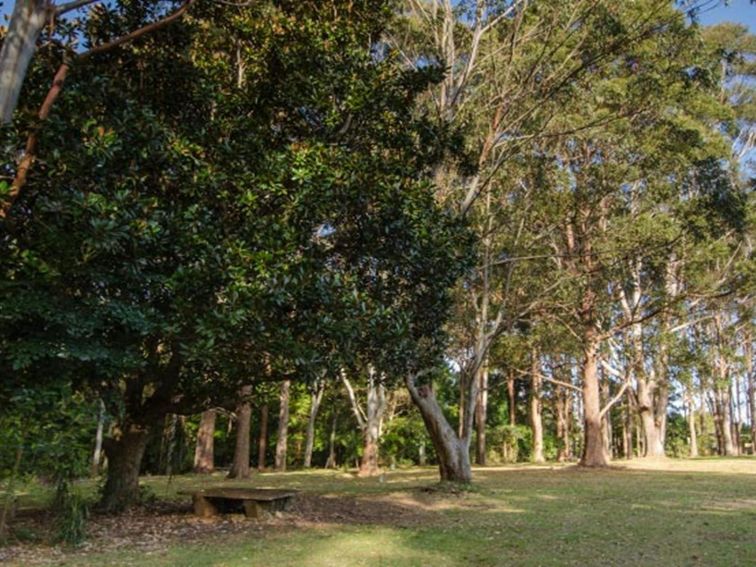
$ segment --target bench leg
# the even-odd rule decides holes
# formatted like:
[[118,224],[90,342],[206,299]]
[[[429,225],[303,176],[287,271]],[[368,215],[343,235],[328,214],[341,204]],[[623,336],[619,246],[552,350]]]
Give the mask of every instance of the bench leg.
[[208,499],[200,495],[194,495],[193,500],[194,512],[197,516],[206,518],[215,516],[219,513],[217,507]]
[[266,502],[259,502],[247,500],[243,504],[246,517],[257,519],[264,519],[270,516],[272,511],[271,508],[270,503]]

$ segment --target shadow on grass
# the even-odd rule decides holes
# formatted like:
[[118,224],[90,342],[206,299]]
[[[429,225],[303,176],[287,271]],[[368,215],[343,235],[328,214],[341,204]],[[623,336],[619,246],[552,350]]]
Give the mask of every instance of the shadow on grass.
[[[175,498],[175,491],[215,484],[296,489],[303,490],[293,513],[263,524],[241,521],[231,533],[220,530],[228,518],[202,524],[185,539],[169,537],[140,553],[138,532],[126,537],[135,541],[121,550],[109,550],[103,540],[104,553],[72,556],[67,564],[210,565],[300,565],[308,566],[403,565],[631,565],[751,565],[756,557],[756,476],[718,472],[671,471],[631,469],[584,470],[571,467],[477,468],[475,489],[455,494],[432,490],[436,479],[435,469],[390,472],[381,479],[362,479],[340,472],[302,472],[256,475],[248,482],[223,481],[222,477],[180,477],[169,485],[161,478],[145,479],[161,497]],[[185,500],[180,511],[167,514],[179,523],[195,524]]]

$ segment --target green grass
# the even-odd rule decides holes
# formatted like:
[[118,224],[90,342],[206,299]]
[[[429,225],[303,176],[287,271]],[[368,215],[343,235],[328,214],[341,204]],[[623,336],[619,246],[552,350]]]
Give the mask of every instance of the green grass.
[[[56,557],[57,565],[221,566],[385,566],[606,565],[756,565],[756,459],[744,458],[733,460],[672,461],[668,463],[633,463],[632,468],[586,471],[571,467],[514,467],[476,470],[474,489],[457,494],[442,490],[427,492],[437,478],[433,469],[415,469],[387,473],[384,479],[359,479],[344,473],[319,471],[256,475],[247,485],[296,488],[346,506],[328,511],[314,521],[277,520],[263,524],[239,519],[237,533],[178,538],[147,552],[134,546],[108,550],[108,542],[101,542],[106,551],[70,552]],[[168,483],[164,477],[144,480],[161,499],[175,499],[177,490],[223,482],[219,476],[210,479],[185,475]],[[38,502],[42,495],[32,490],[28,502]],[[95,541],[91,548],[102,549]]]

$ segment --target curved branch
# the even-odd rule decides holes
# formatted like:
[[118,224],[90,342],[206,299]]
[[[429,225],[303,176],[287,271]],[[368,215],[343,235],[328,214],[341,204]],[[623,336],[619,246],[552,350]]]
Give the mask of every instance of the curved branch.
[[196,0],[186,0],[177,10],[159,20],[109,42],[105,44],[94,47],[88,51],[75,56],[70,61],[64,61],[57,70],[51,86],[39,110],[37,123],[28,136],[23,157],[20,162],[8,196],[0,205],[0,219],[5,218],[18,198],[26,183],[28,174],[36,158],[38,143],[38,134],[49,115],[55,101],[61,93],[72,62],[84,61],[93,56],[110,50],[132,41],[147,34],[158,30],[181,18]]

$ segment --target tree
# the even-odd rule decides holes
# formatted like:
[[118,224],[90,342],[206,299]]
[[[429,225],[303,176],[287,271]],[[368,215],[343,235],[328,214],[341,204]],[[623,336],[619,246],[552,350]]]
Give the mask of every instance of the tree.
[[240,399],[236,411],[236,431],[234,457],[233,463],[228,474],[228,478],[234,478],[245,479],[250,477],[250,439],[251,419],[252,407],[249,399],[252,393],[252,388],[249,384],[240,389]]
[[[113,434],[104,442],[109,465],[101,506],[111,511],[125,508],[138,498],[138,472],[151,429],[160,426],[168,413],[189,414],[232,404],[238,391],[253,375],[265,380],[308,380],[349,359],[351,353],[380,345],[385,367],[426,340],[435,343],[444,309],[445,288],[455,279],[461,231],[434,202],[424,175],[439,155],[436,128],[412,107],[414,99],[439,74],[433,69],[411,74],[398,69],[392,56],[370,50],[390,12],[371,3],[338,2],[327,9],[314,3],[280,6],[265,2],[231,13],[212,5],[135,45],[91,57],[101,74],[74,73],[58,100],[60,111],[38,135],[47,162],[33,171],[2,228],[3,374],[13,376],[8,388],[70,378],[78,390],[101,396],[114,420]],[[118,5],[80,30],[87,42],[114,36],[125,22]],[[45,58],[37,57],[29,77],[32,94],[44,91],[35,81],[60,53],[53,49]],[[140,9],[125,19],[146,21],[150,14]],[[240,89],[239,72],[248,78]]]
[[207,474],[214,472],[214,442],[215,428],[217,413],[217,409],[209,409],[202,413],[199,426],[197,432],[197,436],[194,460],[194,473]]

